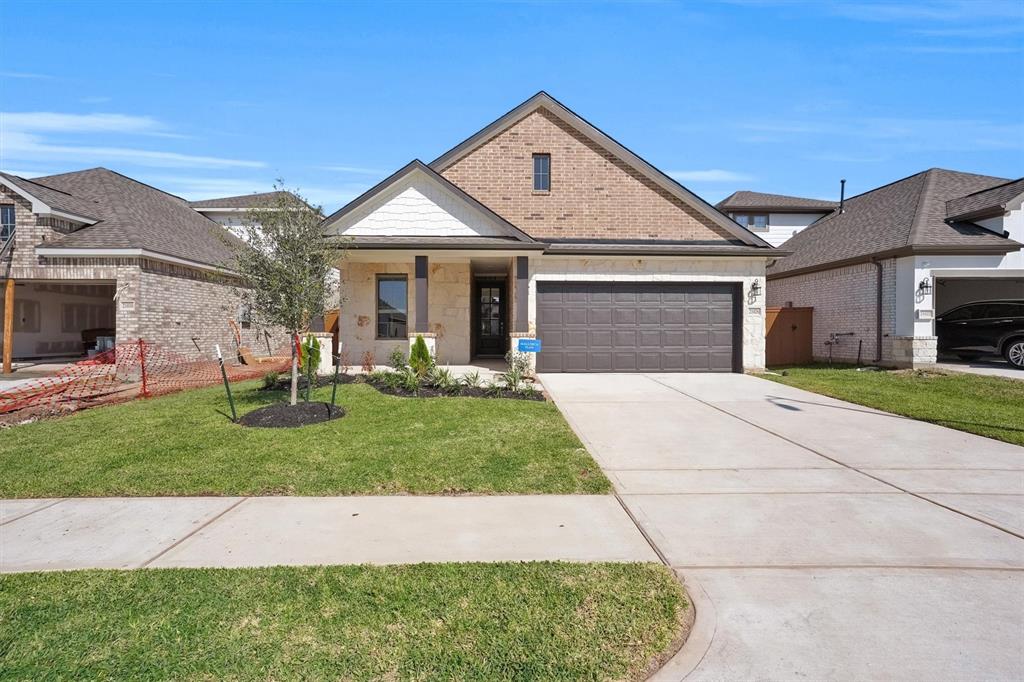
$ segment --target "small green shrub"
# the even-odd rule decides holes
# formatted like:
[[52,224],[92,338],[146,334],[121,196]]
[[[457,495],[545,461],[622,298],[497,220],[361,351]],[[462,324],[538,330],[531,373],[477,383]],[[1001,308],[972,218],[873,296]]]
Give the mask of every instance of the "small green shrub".
[[464,387],[471,388],[479,388],[483,386],[484,382],[480,375],[479,371],[475,370],[462,376],[459,381]]
[[409,393],[418,394],[421,386],[421,376],[410,367],[393,373],[397,378],[398,387]]
[[422,336],[417,336],[410,351],[408,362],[409,366],[416,374],[420,378],[425,377],[430,370],[434,365],[434,360],[430,353],[426,343]]
[[504,383],[505,387],[512,391],[518,391],[525,378],[524,374],[517,368],[510,367],[507,371],[499,375],[499,380]]
[[388,376],[394,373],[386,370],[378,369],[367,375],[367,378],[370,383],[375,383],[386,384],[388,380]]
[[455,394],[459,392],[461,388],[460,382],[454,376],[448,368],[435,367],[429,372],[427,380],[430,385],[442,392],[448,394]]
[[262,381],[262,385],[264,389],[272,389],[276,388],[280,377],[278,372],[267,372],[263,377]]
[[534,398],[539,395],[540,392],[533,383],[523,382],[515,392],[519,395],[528,398]]
[[501,396],[504,390],[504,386],[497,381],[492,379],[492,380],[488,382],[485,388],[485,392],[488,396],[495,397]]
[[389,357],[389,365],[397,370],[403,369],[407,366],[406,357],[401,348],[396,347],[392,351]]

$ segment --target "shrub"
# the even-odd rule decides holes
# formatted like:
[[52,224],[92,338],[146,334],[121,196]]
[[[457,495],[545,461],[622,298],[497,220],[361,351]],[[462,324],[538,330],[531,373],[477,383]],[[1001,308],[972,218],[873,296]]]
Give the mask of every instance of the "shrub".
[[461,387],[459,382],[454,376],[448,368],[433,367],[428,375],[428,381],[433,387],[442,392],[448,394],[454,394],[458,393]]
[[406,365],[406,357],[401,348],[396,347],[391,351],[389,358],[389,365],[397,370],[403,369]]
[[504,390],[504,386],[500,383],[492,379],[492,380],[488,382],[485,388],[485,392],[488,396],[495,397],[500,397]]
[[520,385],[516,391],[518,395],[528,398],[534,398],[539,395],[540,392],[532,383],[525,382]]
[[518,391],[520,387],[524,382],[524,374],[517,368],[515,368],[511,367],[505,372],[499,375],[499,379],[503,382],[506,388],[512,391]]
[[409,366],[416,374],[420,378],[425,377],[430,370],[434,365],[434,361],[430,353],[426,343],[422,336],[417,336],[410,352],[408,362]]
[[367,349],[362,356],[362,370],[366,373],[372,373],[376,367],[375,362],[374,353]]
[[267,372],[263,377],[262,381],[262,385],[264,389],[272,389],[276,388],[279,381],[279,373],[275,372]]
[[347,374],[351,368],[350,355],[347,349],[342,349],[338,356],[339,367],[342,374]]
[[475,370],[466,374],[459,379],[460,383],[467,388],[478,388],[482,387],[484,382],[480,375],[479,371]]
[[371,383],[378,384],[376,383],[386,384],[389,376],[394,373],[386,370],[378,369],[367,375],[367,380]]
[[420,375],[410,368],[404,369],[393,373],[398,379],[398,387],[409,393],[418,394],[421,384]]

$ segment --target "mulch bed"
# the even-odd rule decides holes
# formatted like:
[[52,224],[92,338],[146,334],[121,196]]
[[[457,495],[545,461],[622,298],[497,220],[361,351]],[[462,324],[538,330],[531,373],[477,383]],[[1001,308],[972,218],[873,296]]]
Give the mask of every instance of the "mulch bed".
[[294,428],[324,422],[345,416],[345,412],[343,408],[322,402],[300,402],[293,406],[287,403],[275,403],[252,411],[242,416],[238,421],[242,426],[276,428]]
[[384,384],[371,381],[367,382],[381,393],[401,397],[461,397],[484,398],[500,398],[522,400],[545,401],[546,397],[540,390],[532,394],[518,393],[505,389],[495,392],[490,392],[483,388],[473,387],[461,387],[457,393],[444,392],[432,387],[423,387],[414,393],[398,388],[392,388]]

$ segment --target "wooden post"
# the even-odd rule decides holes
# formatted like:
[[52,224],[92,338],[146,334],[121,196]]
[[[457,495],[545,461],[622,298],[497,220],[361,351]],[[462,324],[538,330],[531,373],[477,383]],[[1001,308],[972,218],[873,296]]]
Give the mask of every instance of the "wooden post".
[[13,337],[15,280],[10,277],[6,280],[4,299],[3,342],[2,370],[4,374],[12,373]]

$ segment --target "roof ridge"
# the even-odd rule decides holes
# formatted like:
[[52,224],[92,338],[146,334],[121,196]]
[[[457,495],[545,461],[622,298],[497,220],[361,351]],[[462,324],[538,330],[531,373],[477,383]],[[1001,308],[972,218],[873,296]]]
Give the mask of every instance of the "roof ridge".
[[910,245],[914,243],[924,225],[925,219],[925,213],[924,208],[931,195],[934,184],[935,171],[944,169],[937,169],[933,168],[926,171],[922,186],[919,191],[918,201],[915,206],[915,211],[910,230],[909,229],[906,245]]
[[[950,202],[988,192],[1004,187],[1020,182],[1024,180],[1024,176],[1019,178],[1012,179],[997,185],[984,189],[979,190],[960,196],[946,200],[947,205]],[[984,177],[996,177],[994,176],[981,176]]]
[[82,198],[65,191],[37,181],[37,180],[8,173],[3,173],[6,177],[14,178],[21,181],[36,185],[55,192],[84,201],[91,201],[94,203],[98,203],[96,201]]

